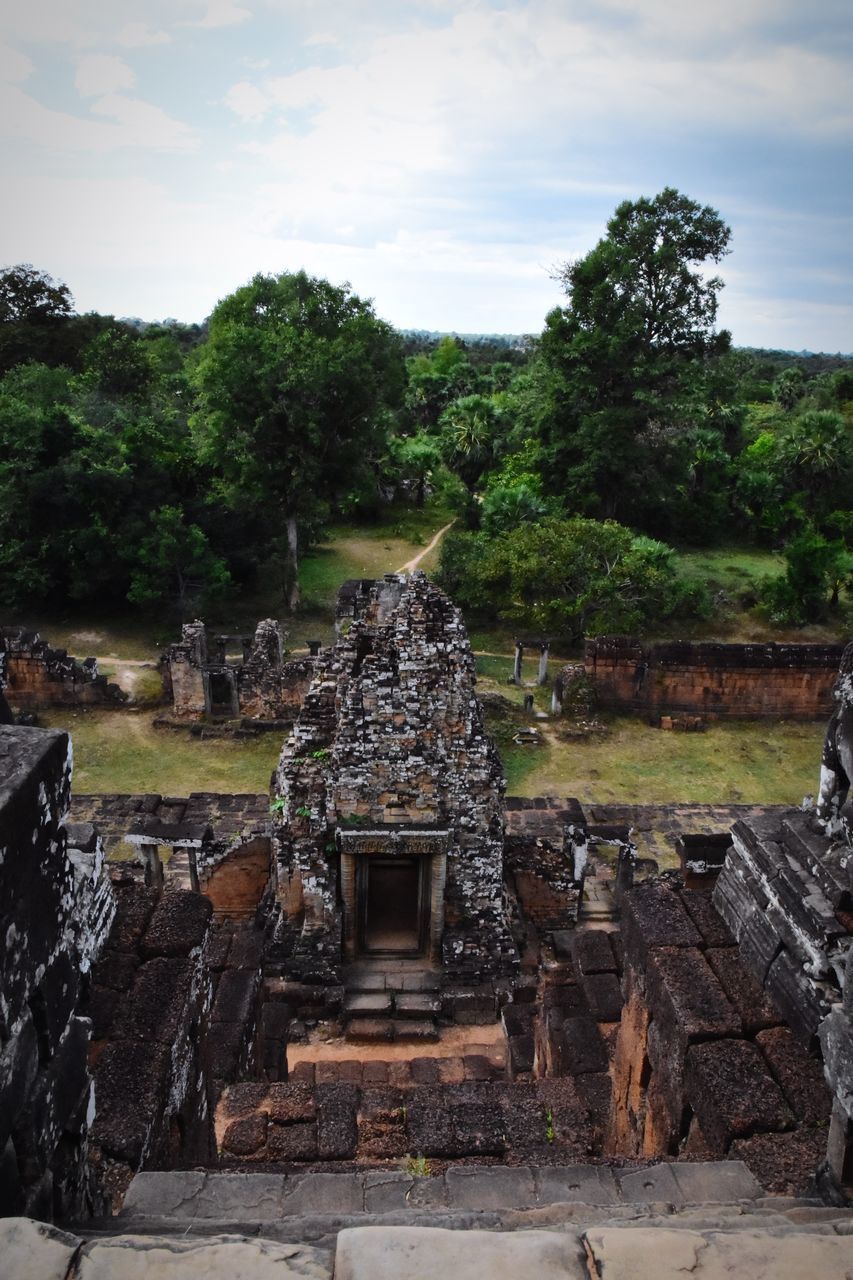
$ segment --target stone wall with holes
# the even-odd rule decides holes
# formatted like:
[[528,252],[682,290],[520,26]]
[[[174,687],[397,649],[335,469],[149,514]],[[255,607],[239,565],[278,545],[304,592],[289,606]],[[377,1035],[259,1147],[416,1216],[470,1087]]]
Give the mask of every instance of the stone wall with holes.
[[81,1013],[81,994],[110,927],[116,904],[104,868],[103,849],[90,825],[65,825],[70,790],[71,750],[66,733],[4,725],[0,729],[0,1169],[2,1173],[2,1211],[50,1219],[54,1216],[84,1216],[102,1205],[86,1159],[94,1107],[94,1092],[87,1062],[91,1024]]
[[332,648],[322,651],[299,718],[283,750],[274,782],[279,915],[278,939],[295,974],[335,979],[340,966],[341,942],[336,831],[363,828],[431,830],[447,832],[442,957],[446,973],[460,980],[480,981],[515,968],[518,959],[506,920],[503,883],[503,780],[500,760],[484,728],[482,710],[475,694],[474,660],[459,610],[420,572],[407,579],[393,575],[372,587],[368,604],[354,604],[351,626]]
[[683,712],[710,718],[739,717],[763,717],[814,718],[828,715],[832,706],[832,692],[842,650],[841,646],[812,644],[730,644],[674,642],[644,646],[632,638],[608,636],[586,641],[583,666],[594,687],[597,705],[605,709],[651,716]]
[[169,648],[162,660],[165,692],[172,702],[174,717],[183,720],[199,720],[213,712],[226,693],[229,715],[253,720],[291,723],[299,712],[313,674],[314,658],[285,659],[283,630],[274,619],[265,619],[258,623],[253,636],[239,638],[243,653],[242,663],[229,660],[226,654],[227,637],[209,637],[204,623],[197,620],[183,626],[181,640]]
[[821,1064],[786,1026],[781,1012],[742,964],[734,938],[708,896],[662,879],[644,883],[623,896],[622,930],[624,949],[623,991],[625,1000],[613,1064],[613,1097],[607,1142],[609,1155],[632,1158],[743,1159],[766,1188],[788,1194],[804,1192],[825,1154],[831,1098],[824,1082]]
[[53,706],[122,705],[128,696],[115,684],[98,674],[97,659],[87,657],[82,663],[69,656],[66,650],[53,648],[36,633],[17,628],[0,628],[0,685],[10,706],[18,712],[28,712]]

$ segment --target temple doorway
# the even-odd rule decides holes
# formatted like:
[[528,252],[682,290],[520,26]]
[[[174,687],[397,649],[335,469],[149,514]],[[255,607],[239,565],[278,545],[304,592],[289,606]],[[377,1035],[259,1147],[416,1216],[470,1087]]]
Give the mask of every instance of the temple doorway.
[[359,951],[369,955],[417,956],[423,952],[427,935],[426,902],[424,879],[425,859],[398,857],[386,858],[373,856],[361,860],[359,881]]

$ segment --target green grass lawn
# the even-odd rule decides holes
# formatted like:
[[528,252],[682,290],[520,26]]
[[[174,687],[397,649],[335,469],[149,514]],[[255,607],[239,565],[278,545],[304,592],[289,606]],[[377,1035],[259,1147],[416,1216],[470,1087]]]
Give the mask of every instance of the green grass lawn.
[[197,739],[185,734],[153,728],[154,713],[98,710],[71,712],[56,710],[39,714],[39,723],[48,727],[65,729],[71,733],[74,752],[73,791],[80,794],[157,792],[161,794],[184,796],[193,791],[235,793],[266,792],[282,746],[280,734],[265,734],[255,739]]
[[610,720],[608,736],[568,741],[551,738],[540,747],[522,747],[506,743],[507,733],[502,731],[502,753],[510,794],[575,796],[582,801],[630,803],[742,803],[799,805],[805,794],[816,792],[825,722],[719,722],[710,724],[703,733],[666,732],[627,718]]
[[[711,724],[703,734],[665,732],[628,719],[612,720],[608,737],[566,742],[551,736],[553,722],[539,722],[550,737],[542,747],[517,747],[510,741],[514,727],[527,722],[519,708],[509,717],[490,718],[490,729],[496,732],[512,795],[572,795],[587,801],[637,803],[799,803],[805,793],[815,790],[824,722],[731,722]],[[74,790],[79,793],[152,791],[183,796],[193,791],[240,792],[266,791],[282,745],[279,736],[271,733],[251,740],[201,739],[153,728],[153,713],[98,711],[44,713],[39,719],[44,725],[70,730],[74,746]]]

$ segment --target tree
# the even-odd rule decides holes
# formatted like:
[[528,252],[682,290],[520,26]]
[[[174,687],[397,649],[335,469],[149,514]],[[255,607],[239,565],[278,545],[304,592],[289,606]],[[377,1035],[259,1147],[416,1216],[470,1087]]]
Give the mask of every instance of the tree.
[[354,465],[383,451],[385,429],[384,406],[399,399],[403,372],[398,339],[389,326],[376,317],[370,304],[343,288],[300,272],[275,276],[260,275],[219,303],[210,316],[208,341],[200,348],[194,378],[198,404],[192,422],[202,457],[218,470],[228,500],[235,506],[248,503],[261,509],[266,519],[268,549],[283,566],[283,592],[289,608],[297,608],[299,527],[323,503],[345,488]]
[[230,584],[230,576],[223,560],[213,552],[203,531],[195,524],[188,524],[181,507],[163,506],[151,513],[149,531],[140,543],[135,556],[136,563],[131,572],[128,599],[131,603],[144,604],[175,600],[182,620],[186,617],[189,609],[196,610],[200,603],[221,594]]
[[441,582],[459,603],[482,613],[485,604],[506,622],[574,642],[585,636],[612,632],[633,632],[678,613],[695,615],[706,610],[707,600],[701,589],[678,578],[671,549],[663,543],[639,536],[613,521],[601,522],[577,517],[569,520],[547,518],[537,523],[522,524],[491,540],[484,534],[450,534],[442,541]]
[[389,442],[389,451],[397,473],[401,479],[409,482],[414,487],[415,505],[419,508],[423,507],[426,494],[426,486],[430,476],[441,464],[442,456],[440,444],[437,438],[422,431],[412,436],[393,436]]
[[67,286],[29,264],[21,264],[0,270],[0,375],[23,361],[35,361],[53,364],[59,362],[51,358],[58,333],[74,313],[73,298]]
[[761,593],[773,621],[788,624],[804,625],[824,620],[829,609],[837,607],[840,589],[853,572],[853,558],[841,539],[830,541],[808,524],[784,549],[786,568],[784,574],[764,581]]
[[549,314],[539,350],[553,376],[540,428],[550,459],[551,484],[573,494],[579,507],[608,514],[638,514],[665,488],[674,441],[695,424],[701,399],[701,376],[706,360],[728,349],[729,334],[713,332],[722,280],[702,273],[706,262],[719,262],[728,251],[730,231],[714,209],[700,205],[669,187],[655,197],[621,204],[608,224],[606,236],[584,257],[559,269],[557,275],[569,298],[568,306]]

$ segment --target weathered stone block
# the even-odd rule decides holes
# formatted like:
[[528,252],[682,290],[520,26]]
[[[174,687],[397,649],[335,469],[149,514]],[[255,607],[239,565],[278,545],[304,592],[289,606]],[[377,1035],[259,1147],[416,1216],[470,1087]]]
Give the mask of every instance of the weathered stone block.
[[728,1152],[732,1140],[759,1132],[784,1130],[793,1127],[794,1118],[781,1092],[769,1073],[758,1049],[749,1042],[740,1040],[721,1040],[691,1046],[685,1059],[684,1088],[686,1098],[699,1119],[704,1134],[723,1153]]
[[341,1083],[333,1085],[317,1085],[315,1094],[317,1111],[318,1156],[322,1160],[341,1160],[352,1159],[356,1154],[358,1134],[357,1125],[357,1115],[359,1100],[359,1087],[349,1084]]
[[615,972],[598,972],[585,975],[582,980],[583,989],[593,1018],[600,1023],[616,1023],[620,1020],[623,1001],[621,988]]
[[652,1011],[654,1022],[664,1028],[667,1040],[681,1043],[683,1047],[695,1040],[740,1035],[742,1030],[740,1018],[726,997],[718,981],[701,953],[696,949],[680,947],[656,949],[649,954],[647,977],[649,1006]]
[[185,957],[203,944],[208,930],[213,908],[209,900],[202,895],[189,891],[179,890],[164,894],[157,905],[140,944],[140,950],[144,958],[152,958],[156,956]]
[[752,1034],[764,1028],[777,1025],[782,1021],[780,1014],[754,977],[745,967],[736,948],[709,948],[705,956],[727,997],[739,1015],[747,1033]]
[[649,881],[636,887],[623,898],[622,932],[626,961],[639,970],[643,970],[648,950],[657,947],[699,947],[703,939],[685,910],[676,892],[659,881]]
[[591,929],[574,931],[572,949],[573,957],[581,974],[608,973],[616,973],[616,963],[611,944],[609,933],[603,930]]
[[831,1095],[826,1083],[821,1062],[807,1052],[787,1027],[777,1026],[757,1034],[756,1041],[799,1124],[818,1125],[827,1123],[831,1109]]

